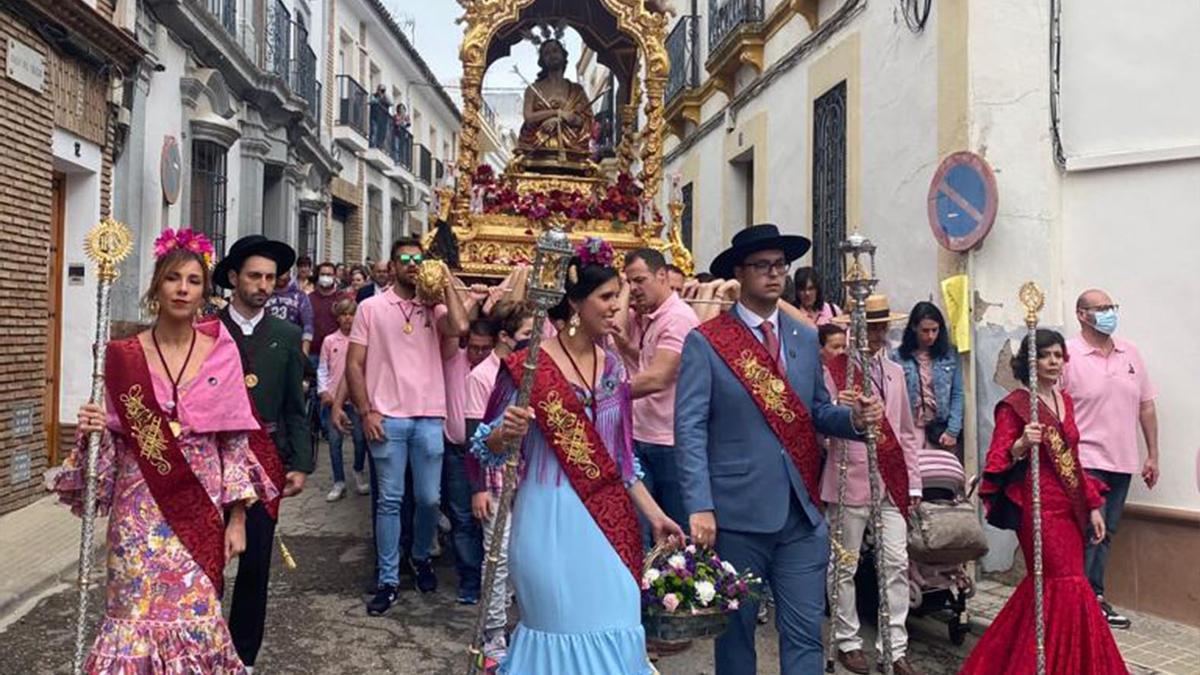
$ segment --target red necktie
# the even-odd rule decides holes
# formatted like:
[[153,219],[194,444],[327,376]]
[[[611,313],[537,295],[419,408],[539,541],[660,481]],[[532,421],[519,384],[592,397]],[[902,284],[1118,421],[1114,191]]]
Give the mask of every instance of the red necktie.
[[764,343],[767,350],[779,370],[780,363],[780,343],[774,329],[773,323],[769,321],[765,321],[759,325],[764,335]]

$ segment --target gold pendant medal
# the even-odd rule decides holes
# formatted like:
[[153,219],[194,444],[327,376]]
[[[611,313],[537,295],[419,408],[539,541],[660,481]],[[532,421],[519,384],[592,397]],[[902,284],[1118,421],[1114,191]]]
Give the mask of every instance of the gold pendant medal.
[[177,439],[181,436],[181,424],[176,420],[169,420],[168,425],[174,437]]
[[412,324],[407,322],[404,326],[403,331],[406,334],[412,334],[414,329]]
[[259,382],[259,379],[257,375],[253,373],[250,373],[245,375],[244,381],[246,386],[251,389],[255,388]]

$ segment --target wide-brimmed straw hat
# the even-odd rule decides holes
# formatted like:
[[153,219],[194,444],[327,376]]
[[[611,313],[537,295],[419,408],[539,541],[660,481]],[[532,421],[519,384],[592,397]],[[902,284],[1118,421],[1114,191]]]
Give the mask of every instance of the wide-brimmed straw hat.
[[297,257],[293,248],[284,242],[272,240],[262,235],[255,234],[240,238],[230,247],[226,255],[216,266],[213,272],[213,283],[220,287],[228,289],[233,288],[228,279],[228,271],[241,269],[243,261],[252,256],[261,256],[275,261],[277,265],[277,274],[282,274],[291,269]]
[[811,243],[807,238],[797,235],[782,235],[776,225],[767,223],[751,226],[739,232],[733,237],[731,246],[716,257],[710,267],[710,271],[714,276],[724,279],[733,279],[735,268],[751,254],[766,250],[780,250],[784,252],[787,262],[791,263],[802,256],[809,250]]
[[[907,319],[908,315],[903,313],[895,313],[891,311],[887,296],[883,294],[873,294],[866,299],[865,304],[866,323],[891,323]],[[846,313],[835,317],[831,320],[838,325],[848,325],[851,319],[851,315],[848,308]]]

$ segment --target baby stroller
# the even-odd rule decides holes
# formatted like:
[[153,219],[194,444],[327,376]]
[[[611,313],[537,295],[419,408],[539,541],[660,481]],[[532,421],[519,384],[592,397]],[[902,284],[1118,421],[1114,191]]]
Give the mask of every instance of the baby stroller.
[[982,556],[987,551],[980,528],[974,546],[937,550],[939,542],[921,540],[921,520],[933,517],[948,517],[956,519],[970,530],[972,518],[977,523],[977,516],[968,501],[977,483],[977,477],[967,482],[962,465],[953,452],[937,449],[922,449],[920,457],[920,471],[923,483],[923,506],[910,518],[909,551],[910,555],[909,570],[911,613],[918,616],[938,616],[947,619],[949,640],[956,646],[963,644],[968,628],[967,600],[975,594],[974,580],[966,573],[966,562]]

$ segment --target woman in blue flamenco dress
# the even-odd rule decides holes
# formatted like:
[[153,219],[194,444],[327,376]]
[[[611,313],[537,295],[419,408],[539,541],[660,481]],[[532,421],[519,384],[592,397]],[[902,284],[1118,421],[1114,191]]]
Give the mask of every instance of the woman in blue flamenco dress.
[[473,438],[473,451],[485,465],[504,463],[506,444],[522,439],[522,482],[514,503],[509,557],[522,618],[499,672],[506,675],[648,675],[654,672],[647,658],[641,618],[640,585],[642,550],[637,510],[649,520],[657,542],[673,536],[682,542],[683,530],[666,516],[641,483],[632,448],[631,403],[628,380],[620,358],[598,346],[612,329],[621,282],[611,265],[612,249],[605,243],[592,239],[580,246],[569,267],[565,301],[571,313],[567,330],[542,342],[529,409],[515,407],[517,380],[527,351],[521,350],[504,362],[485,419]]

